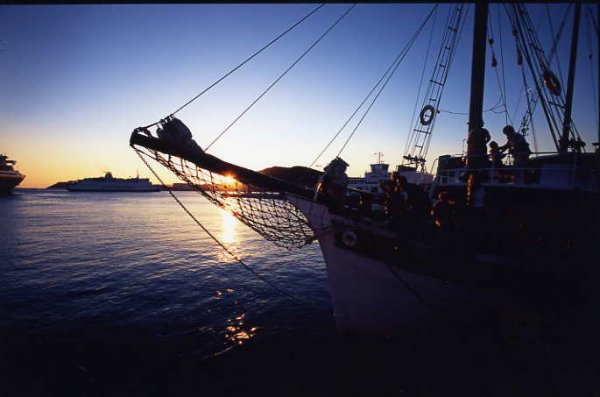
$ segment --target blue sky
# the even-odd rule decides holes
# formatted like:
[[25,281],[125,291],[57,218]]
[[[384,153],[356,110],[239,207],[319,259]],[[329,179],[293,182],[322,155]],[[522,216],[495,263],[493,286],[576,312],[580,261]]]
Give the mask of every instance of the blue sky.
[[[96,176],[108,170],[121,177],[150,174],[128,145],[129,134],[134,128],[160,120],[187,101],[317,6],[313,4],[195,4],[187,5],[108,5],[0,6],[0,118],[0,151],[19,161],[19,169],[28,176],[23,186],[44,187],[57,181]],[[426,4],[360,4],[210,150],[228,161],[257,170],[274,165],[309,165],[382,74],[433,6]],[[203,147],[214,138],[348,8],[349,4],[329,4],[218,86],[177,114],[193,130],[195,140]],[[386,161],[396,165],[403,154],[432,24],[421,35],[342,156],[351,164],[350,175],[361,175],[375,159],[373,152],[382,151]],[[596,111],[588,58],[587,10],[584,5],[574,117],[583,139],[589,143],[597,141]],[[440,109],[460,113],[468,111],[473,9],[470,9]],[[460,153],[466,130],[467,116],[443,112],[438,115],[428,158],[447,153]],[[503,47],[509,110],[520,122],[526,101],[514,112],[521,90],[520,72],[515,62],[515,44],[502,11]],[[551,41],[545,4],[529,5],[533,21],[539,24],[541,43],[548,49]],[[449,5],[441,5],[435,21],[433,47],[425,78],[428,79]],[[484,109],[495,105],[499,96],[495,74],[489,66],[489,47]],[[483,117],[494,138],[503,142],[504,115],[487,112]],[[553,149],[542,117],[536,117],[537,140],[541,150]],[[564,75],[567,71],[570,18],[559,47],[559,58]],[[496,41],[496,52],[500,62],[498,13],[500,6],[492,5],[490,10]],[[337,152],[347,134],[343,135],[317,164],[325,165]],[[550,5],[555,31],[566,6]]]

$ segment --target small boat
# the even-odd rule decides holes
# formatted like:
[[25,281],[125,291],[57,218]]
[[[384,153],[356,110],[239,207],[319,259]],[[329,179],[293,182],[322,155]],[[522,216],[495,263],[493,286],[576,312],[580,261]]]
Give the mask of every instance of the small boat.
[[25,176],[18,171],[14,169],[14,165],[16,164],[16,160],[9,160],[7,156],[3,154],[0,154],[0,195],[10,194],[14,188],[22,182]]
[[124,179],[125,178],[114,178],[111,172],[107,172],[103,177],[91,178],[85,178],[67,186],[67,190],[77,192],[153,192],[160,191],[162,187],[152,185],[148,178],[141,178],[137,177]]

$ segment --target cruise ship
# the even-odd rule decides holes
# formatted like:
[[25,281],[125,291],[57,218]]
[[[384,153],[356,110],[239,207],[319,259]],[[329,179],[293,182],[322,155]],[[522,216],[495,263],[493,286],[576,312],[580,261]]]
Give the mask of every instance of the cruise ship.
[[17,161],[9,160],[7,156],[3,154],[0,154],[0,195],[10,194],[15,187],[21,183],[25,176],[13,168]]
[[113,177],[112,172],[107,172],[103,177],[91,178],[86,178],[71,184],[67,186],[67,190],[81,192],[153,192],[162,190],[160,186],[156,186],[151,184],[148,178],[140,178],[138,177],[125,179]]

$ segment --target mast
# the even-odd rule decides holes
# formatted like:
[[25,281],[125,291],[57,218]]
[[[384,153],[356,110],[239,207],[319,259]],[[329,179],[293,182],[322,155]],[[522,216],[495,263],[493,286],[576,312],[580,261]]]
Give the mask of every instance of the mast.
[[[471,133],[476,129],[483,127],[483,100],[485,76],[485,68],[488,8],[487,2],[475,3],[475,9],[473,39],[472,66],[471,73],[471,90],[468,127],[469,133],[469,140],[472,138]],[[475,207],[474,194],[480,184],[480,176],[477,170],[479,164],[481,164],[482,149],[468,143],[467,148],[467,165],[468,169],[467,192],[466,202],[468,207]],[[487,152],[483,147],[483,156]]]
[[485,74],[486,40],[487,34],[488,2],[479,2],[475,4],[475,13],[473,43],[471,78],[471,91],[468,127],[469,130],[483,125],[483,120],[482,115]]
[[572,103],[576,62],[580,21],[581,7],[581,3],[577,2],[575,5],[575,11],[573,25],[573,29],[568,77],[564,118],[562,135],[559,142],[559,152],[563,153],[567,152],[568,147],[571,124]]

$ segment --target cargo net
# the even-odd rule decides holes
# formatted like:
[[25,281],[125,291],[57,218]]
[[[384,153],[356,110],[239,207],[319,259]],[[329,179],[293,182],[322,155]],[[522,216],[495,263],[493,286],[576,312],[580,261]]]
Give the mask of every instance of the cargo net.
[[226,175],[221,175],[199,167],[195,164],[184,159],[149,149],[142,149],[135,147],[138,154],[151,158],[161,164],[172,172],[181,180],[208,199],[212,203],[232,213],[235,217],[275,245],[289,249],[301,247],[314,241],[315,237],[304,214],[300,211],[287,200],[284,192],[276,192],[266,191],[243,184]]

